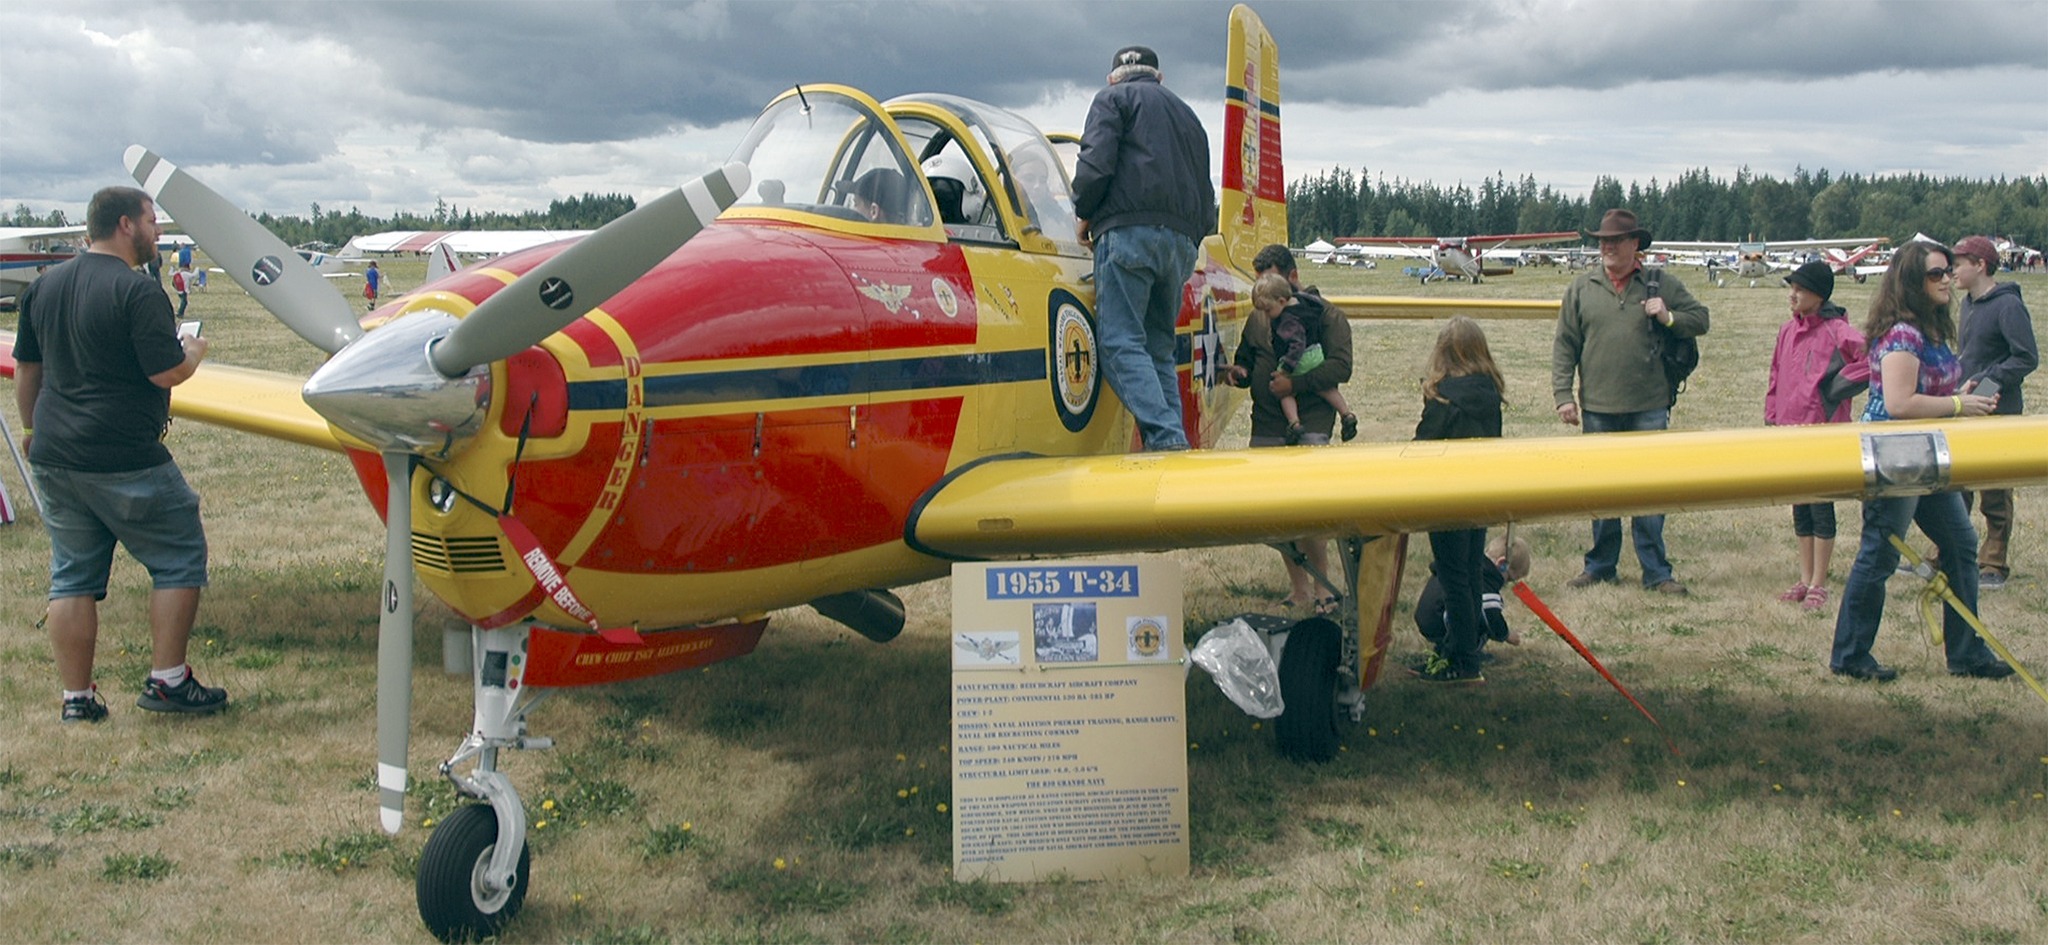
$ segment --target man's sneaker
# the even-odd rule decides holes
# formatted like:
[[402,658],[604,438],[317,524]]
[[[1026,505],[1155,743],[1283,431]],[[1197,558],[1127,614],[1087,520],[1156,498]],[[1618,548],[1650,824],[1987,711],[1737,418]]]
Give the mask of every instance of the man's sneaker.
[[1994,590],[2003,588],[2006,583],[2006,576],[1999,572],[1987,570],[1980,572],[1979,590]]
[[1611,576],[1601,576],[1589,571],[1584,571],[1565,582],[1568,588],[1579,589],[1598,584],[1613,584],[1618,582],[1618,578]]
[[1662,594],[1680,596],[1689,595],[1689,590],[1685,585],[1674,579],[1668,579],[1646,589]]
[[60,718],[65,724],[81,722],[96,723],[105,719],[108,714],[108,708],[98,694],[95,688],[89,695],[67,699],[63,701]]
[[1478,668],[1459,670],[1447,659],[1439,655],[1431,658],[1423,669],[1415,676],[1423,682],[1458,685],[1475,685],[1484,683],[1484,677]]
[[228,697],[224,689],[203,686],[188,670],[187,679],[175,686],[168,686],[154,677],[148,678],[137,701],[138,707],[150,711],[172,713],[205,714],[220,710],[227,705]]

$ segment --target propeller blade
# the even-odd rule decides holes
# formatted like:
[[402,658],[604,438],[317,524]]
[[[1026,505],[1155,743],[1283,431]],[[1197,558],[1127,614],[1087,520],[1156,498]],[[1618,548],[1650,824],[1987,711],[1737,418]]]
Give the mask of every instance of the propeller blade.
[[410,453],[391,451],[383,453],[388,489],[386,550],[379,627],[377,699],[378,786],[381,825],[387,833],[396,835],[402,826],[404,799],[407,785],[414,621],[412,602],[414,574],[410,538],[412,457]]
[[451,378],[475,366],[509,357],[562,330],[645,274],[733,204],[750,184],[750,171],[744,164],[731,163],[621,217],[549,259],[480,304],[450,334],[432,347],[430,357],[438,371]]
[[352,306],[316,269],[256,221],[188,173],[137,144],[125,152],[126,167],[147,193],[177,221],[236,282],[291,330],[326,352],[334,353],[363,334]]

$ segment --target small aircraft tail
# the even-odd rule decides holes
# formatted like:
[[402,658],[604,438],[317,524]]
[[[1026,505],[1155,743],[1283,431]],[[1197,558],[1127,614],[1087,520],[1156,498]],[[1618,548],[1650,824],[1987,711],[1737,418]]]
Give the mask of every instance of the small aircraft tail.
[[429,256],[426,276],[423,284],[430,284],[455,272],[459,271],[462,267],[451,246],[445,238],[435,243],[428,251]]
[[1287,244],[1288,234],[1281,142],[1279,65],[1277,46],[1259,18],[1249,7],[1239,3],[1230,13],[1226,62],[1226,98],[1218,229],[1227,258],[1248,273],[1257,250],[1268,244]]

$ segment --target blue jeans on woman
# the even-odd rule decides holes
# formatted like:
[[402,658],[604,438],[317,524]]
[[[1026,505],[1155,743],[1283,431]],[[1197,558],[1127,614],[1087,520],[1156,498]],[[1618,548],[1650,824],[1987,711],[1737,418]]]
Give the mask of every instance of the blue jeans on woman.
[[1191,276],[1197,253],[1194,241],[1167,226],[1126,225],[1095,235],[1094,251],[1098,330],[1104,377],[1137,422],[1145,451],[1188,450],[1177,377],[1176,330],[1183,288]]
[[[1956,597],[1974,613],[1978,604],[1977,538],[1959,492],[1944,492],[1927,495],[1873,499],[1864,503],[1862,540],[1843,592],[1829,665],[1836,672],[1866,670],[1878,664],[1870,653],[1886,604],[1886,585],[1901,557],[1888,538],[1904,535],[1909,524],[1917,524],[1939,549],[1939,565]],[[1945,604],[1943,634],[1948,670],[1953,673],[1964,673],[1999,661],[1955,608]]]
[[[1645,588],[1654,588],[1673,578],[1673,569],[1668,558],[1663,537],[1664,514],[1635,516],[1630,520],[1634,546],[1642,572],[1642,583]],[[1621,540],[1620,519],[1596,519],[1592,524],[1593,547],[1585,554],[1584,571],[1605,582],[1617,579]],[[1587,411],[1581,416],[1585,433],[1657,431],[1668,429],[1669,409],[1659,409],[1626,413],[1600,413]]]

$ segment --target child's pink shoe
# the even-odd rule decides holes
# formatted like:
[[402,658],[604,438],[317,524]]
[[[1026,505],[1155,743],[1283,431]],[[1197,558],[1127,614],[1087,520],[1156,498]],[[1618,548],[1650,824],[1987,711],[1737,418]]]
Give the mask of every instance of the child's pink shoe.
[[1807,598],[1810,588],[1803,583],[1799,583],[1778,595],[1778,600],[1789,603],[1801,603]]
[[1804,610],[1810,612],[1818,612],[1826,609],[1829,599],[1829,593],[1823,586],[1813,586],[1808,588],[1802,604]]

